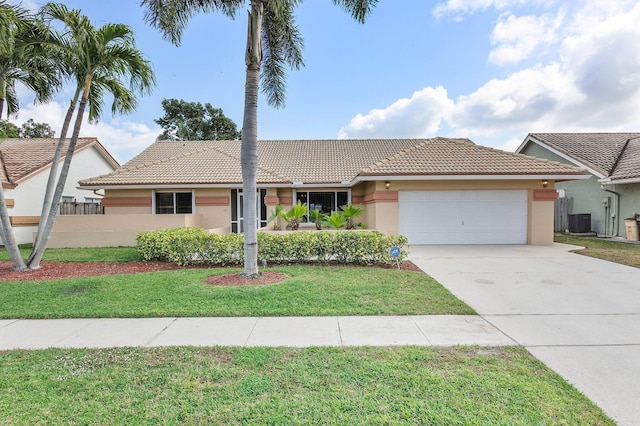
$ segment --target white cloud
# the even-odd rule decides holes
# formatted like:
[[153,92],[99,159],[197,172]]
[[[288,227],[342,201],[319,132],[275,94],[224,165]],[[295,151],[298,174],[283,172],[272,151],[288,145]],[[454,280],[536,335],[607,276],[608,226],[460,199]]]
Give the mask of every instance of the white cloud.
[[414,93],[412,97],[400,99],[384,109],[374,109],[364,115],[360,114],[353,118],[349,124],[340,130],[338,138],[362,138],[375,137],[380,138],[395,137],[423,137],[438,130],[441,121],[447,118],[453,106],[453,102],[449,99],[446,90],[442,87],[433,88],[428,87]]
[[[499,20],[493,33],[494,50],[489,59],[499,64],[514,63],[545,47],[557,51],[556,55],[540,56],[538,64],[489,81],[468,94],[449,100],[446,88],[424,88],[409,99],[401,99],[388,106],[355,117],[340,133],[346,137],[385,137],[395,131],[400,135],[431,137],[436,135],[462,137],[468,137],[479,143],[504,149],[515,149],[529,132],[593,131],[631,131],[640,128],[640,54],[637,48],[640,44],[640,3],[608,1],[587,1],[578,9],[566,14],[560,10],[539,16],[520,17],[507,13]],[[445,4],[450,10],[472,11],[472,7],[503,7],[507,2],[483,0],[479,2],[452,0]],[[528,33],[542,37],[539,41],[530,39]]]
[[10,0],[9,3],[13,5],[17,5],[21,7],[29,10],[34,11],[38,10],[45,2],[41,2],[33,0],[19,0],[21,1],[14,0]]
[[432,13],[437,19],[445,16],[449,16],[453,19],[458,21],[463,19],[464,15],[472,14],[480,11],[484,11],[492,7],[498,10],[504,10],[520,6],[533,5],[549,4],[554,2],[554,0],[538,0],[534,1],[528,0],[447,0],[447,1],[437,4]]
[[[85,121],[82,126],[80,136],[89,137],[96,137],[109,152],[122,164],[130,159],[152,143],[161,132],[160,127],[150,128],[144,124],[118,119],[110,121],[101,121],[96,124],[87,123],[85,113]],[[56,133],[56,137],[59,136],[67,109],[68,105],[58,102],[51,102],[42,105],[22,107],[17,118],[10,120],[19,127],[29,119],[42,123],[48,123]],[[74,116],[68,135],[70,137],[75,118]]]
[[529,57],[535,51],[558,40],[556,33],[563,21],[564,13],[560,11],[557,15],[547,14],[540,16],[524,16],[518,17],[512,14],[503,14],[494,28],[491,38],[491,42],[494,47],[489,56],[489,61],[499,65],[517,63]]

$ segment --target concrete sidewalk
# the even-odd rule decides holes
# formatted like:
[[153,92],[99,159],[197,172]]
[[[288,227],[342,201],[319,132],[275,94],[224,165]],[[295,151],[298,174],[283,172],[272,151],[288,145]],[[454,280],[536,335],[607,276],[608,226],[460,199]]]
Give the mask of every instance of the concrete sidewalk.
[[73,348],[87,347],[96,348],[138,346],[170,346],[181,345],[204,346],[284,346],[295,347],[318,346],[375,346],[408,345],[437,346],[470,345],[492,346],[511,345],[517,344],[482,317],[470,315],[428,315],[424,316],[395,316],[373,317],[365,316],[317,317],[263,317],[207,318],[75,319],[41,320],[0,320],[0,350],[23,349],[41,349],[54,347]]

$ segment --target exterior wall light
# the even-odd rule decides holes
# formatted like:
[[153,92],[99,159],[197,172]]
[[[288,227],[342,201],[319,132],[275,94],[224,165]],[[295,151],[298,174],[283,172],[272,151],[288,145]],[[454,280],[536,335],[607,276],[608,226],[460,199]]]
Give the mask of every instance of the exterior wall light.
[[547,188],[549,182],[547,181],[549,180],[543,180],[542,179],[541,184],[543,188]]
[[390,189],[390,181],[385,181],[385,189],[388,190]]

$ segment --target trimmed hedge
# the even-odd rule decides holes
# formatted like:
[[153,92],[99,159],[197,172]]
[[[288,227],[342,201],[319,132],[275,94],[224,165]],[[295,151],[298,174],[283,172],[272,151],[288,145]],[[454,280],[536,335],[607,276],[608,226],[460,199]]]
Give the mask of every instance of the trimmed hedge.
[[[389,236],[377,231],[300,231],[288,233],[258,233],[258,259],[273,263],[335,262],[349,264],[395,264],[397,260],[388,253],[391,247],[396,246],[402,249],[397,261],[401,262],[407,259],[407,238],[403,236]],[[161,260],[175,263],[182,266],[194,264],[221,265],[239,265],[244,263],[244,234],[231,234],[223,235],[211,234],[200,228],[172,228],[163,230],[145,232],[137,235],[137,251],[144,260]]]

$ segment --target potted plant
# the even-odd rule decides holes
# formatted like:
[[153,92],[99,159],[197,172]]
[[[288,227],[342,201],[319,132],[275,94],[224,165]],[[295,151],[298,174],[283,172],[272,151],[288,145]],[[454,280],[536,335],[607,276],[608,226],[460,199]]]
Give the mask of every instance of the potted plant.
[[355,205],[351,204],[341,206],[342,211],[342,215],[345,220],[345,225],[346,229],[356,229],[356,223],[354,223],[354,219],[362,215],[363,211],[363,207],[360,205]]
[[322,223],[326,216],[326,215],[322,214],[318,209],[314,209],[309,211],[309,220],[315,223],[317,231],[322,229]]
[[285,213],[284,209],[281,204],[277,204],[273,210],[271,215],[268,219],[268,223],[274,222],[273,223],[273,230],[281,230],[281,228],[279,224],[278,223],[278,218],[281,218],[286,221]]
[[285,217],[289,225],[287,226],[292,230],[297,230],[299,226],[300,221],[303,217],[307,215],[307,206],[302,204],[299,200],[298,203],[294,206],[286,213]]
[[328,216],[325,215],[325,219],[323,221],[323,225],[329,228],[336,229],[340,229],[345,226],[346,220],[341,212],[335,212]]

